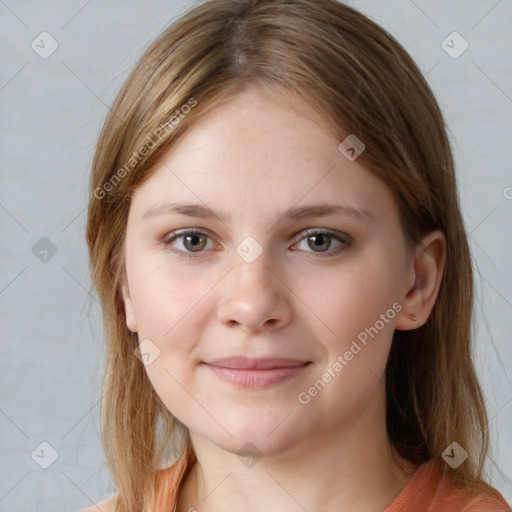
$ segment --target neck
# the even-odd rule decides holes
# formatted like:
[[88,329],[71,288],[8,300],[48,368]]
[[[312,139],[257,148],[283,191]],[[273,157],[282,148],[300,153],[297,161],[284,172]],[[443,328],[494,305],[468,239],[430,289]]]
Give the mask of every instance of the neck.
[[[349,510],[353,512],[376,512],[384,510],[403,489],[414,473],[415,467],[397,455],[394,459],[386,437],[384,410],[376,416],[376,410],[369,407],[365,410],[365,417],[323,433],[281,456],[263,457],[255,462],[244,464],[237,455],[223,449],[197,434],[190,433],[197,460],[182,487],[177,512],[195,511],[202,512],[231,512],[235,503],[238,511],[253,512],[264,510],[279,510],[283,512]],[[369,416],[373,416],[374,422],[369,422]]]

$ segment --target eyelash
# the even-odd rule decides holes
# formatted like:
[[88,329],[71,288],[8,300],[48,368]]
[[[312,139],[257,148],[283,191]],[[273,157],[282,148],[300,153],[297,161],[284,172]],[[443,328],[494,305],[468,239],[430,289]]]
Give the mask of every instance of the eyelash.
[[[296,245],[312,235],[327,235],[339,241],[342,245],[332,251],[320,253],[310,252],[316,257],[324,258],[329,257],[333,257],[348,249],[352,244],[352,238],[348,235],[344,234],[328,229],[312,229],[308,230],[305,230],[305,236],[296,242]],[[208,233],[200,229],[188,230],[175,231],[168,234],[164,239],[164,244],[170,248],[170,250],[177,254],[178,256],[190,259],[201,256],[206,251],[201,251],[196,253],[192,253],[173,248],[172,243],[176,240],[181,238],[189,234],[201,234],[211,239]]]

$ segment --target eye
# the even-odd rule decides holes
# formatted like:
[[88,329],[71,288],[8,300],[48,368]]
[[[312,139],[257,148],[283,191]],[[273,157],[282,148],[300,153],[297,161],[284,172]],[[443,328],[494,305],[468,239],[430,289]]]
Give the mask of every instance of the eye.
[[[164,243],[167,245],[171,246],[171,250],[180,256],[189,257],[195,257],[199,255],[193,253],[201,253],[206,246],[208,240],[212,241],[208,234],[199,230],[192,230],[188,231],[174,232],[170,234],[171,236],[165,238]],[[184,249],[179,248],[179,249],[174,248],[174,241],[180,241],[182,246]]]
[[[306,237],[304,237],[296,244],[292,250],[295,250],[300,244],[305,242],[313,251],[305,251],[316,253],[316,256],[323,257],[335,256],[347,248],[352,244],[352,240],[349,235],[326,229],[312,229],[306,231]],[[201,230],[184,230],[170,233],[164,240],[165,245],[169,246],[172,251],[183,257],[191,258],[200,256],[204,249],[210,249],[215,245],[208,233]],[[333,240],[338,244],[334,249],[329,251],[332,248]],[[178,242],[181,247],[176,247],[176,242]],[[209,246],[207,242],[212,242]]]
[[[303,243],[305,243],[307,247],[313,249],[313,251],[306,250],[306,252],[312,252],[321,257],[326,257],[335,256],[350,246],[352,242],[351,237],[331,230],[323,229],[318,230],[308,230],[306,238],[302,238],[297,246],[298,247]],[[333,244],[334,239],[338,244],[334,249],[329,251]]]

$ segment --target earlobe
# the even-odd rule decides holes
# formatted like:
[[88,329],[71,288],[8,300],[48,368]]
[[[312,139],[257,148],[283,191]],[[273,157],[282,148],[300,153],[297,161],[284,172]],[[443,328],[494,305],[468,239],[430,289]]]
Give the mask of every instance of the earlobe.
[[411,330],[425,324],[435,304],[441,284],[446,254],[446,239],[442,231],[437,230],[430,233],[423,238],[421,244],[416,249],[414,262],[412,262],[412,283],[402,301],[403,309],[397,317],[396,330]]
[[126,319],[126,323],[129,330],[135,333],[138,332],[138,329],[134,310],[128,285],[124,277],[121,284],[121,291],[123,300]]

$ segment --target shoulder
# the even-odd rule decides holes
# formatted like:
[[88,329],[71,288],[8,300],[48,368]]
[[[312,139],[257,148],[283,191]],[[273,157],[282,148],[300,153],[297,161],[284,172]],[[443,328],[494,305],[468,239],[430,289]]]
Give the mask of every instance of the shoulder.
[[464,487],[456,484],[448,475],[444,474],[442,464],[434,459],[419,466],[410,481],[390,505],[385,512],[404,512],[412,510],[419,512],[425,512],[432,510],[439,512],[512,512],[510,507],[500,493],[489,485],[487,489],[473,489],[469,491]]
[[455,512],[512,512],[512,510],[498,490],[489,485],[487,489],[475,489],[468,492],[463,488],[447,486],[446,491],[443,497],[442,504],[446,505],[445,509]]
[[80,512],[112,512],[114,503],[115,497],[112,497],[108,499],[96,504],[91,506],[91,507],[81,510]]
[[512,512],[512,510],[503,497],[496,489],[492,491],[486,491],[482,492],[468,502],[461,510],[461,512]]

